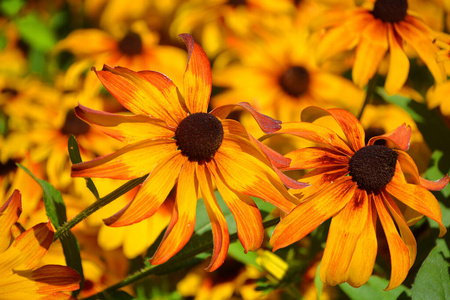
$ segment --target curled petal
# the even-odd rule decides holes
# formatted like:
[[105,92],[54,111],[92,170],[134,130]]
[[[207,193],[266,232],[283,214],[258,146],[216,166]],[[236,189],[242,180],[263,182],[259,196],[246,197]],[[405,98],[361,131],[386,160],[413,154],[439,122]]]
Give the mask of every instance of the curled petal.
[[207,112],[208,104],[209,104],[212,85],[212,80],[210,64],[208,57],[201,47],[201,46],[196,43],[191,35],[187,34],[180,34],[179,37],[185,42],[188,52],[188,61],[184,77],[184,94],[186,105],[190,113]]
[[140,177],[151,172],[155,166],[159,161],[164,159],[176,152],[176,142],[173,140],[162,139],[158,140],[147,140],[128,145],[113,153],[93,159],[93,160],[72,165],[71,177],[85,177],[104,178],[121,179],[126,180]]
[[253,117],[256,121],[263,132],[268,133],[274,133],[282,127],[280,125],[282,122],[260,113],[252,107],[249,103],[245,102],[241,102],[237,104],[233,104],[225,105],[218,107],[211,111],[211,114],[215,115],[215,116],[223,119],[227,117],[230,112],[237,106],[239,106],[247,110]]
[[327,186],[329,187],[319,194],[298,205],[287,216],[282,219],[275,229],[269,243],[273,246],[273,251],[287,246],[301,239],[308,234],[322,223],[340,211],[353,197],[356,187],[347,176]]
[[359,239],[367,220],[369,209],[369,203],[367,194],[364,190],[356,189],[351,199],[344,208],[333,217],[331,223],[325,249],[320,268],[320,276],[322,281],[330,285],[334,285],[342,283],[346,281],[346,275]]
[[406,151],[409,149],[411,136],[411,128],[405,124],[402,124],[394,130],[388,133],[378,136],[373,137],[369,140],[368,145],[373,145],[377,140],[384,139],[392,142],[400,149]]
[[104,220],[105,224],[114,227],[124,226],[136,223],[150,217],[156,212],[167,197],[175,183],[179,175],[182,166],[186,162],[187,158],[177,153],[176,153],[160,161],[142,185],[134,198],[124,208],[114,215]]
[[202,193],[203,199],[212,227],[214,247],[210,264],[206,268],[207,271],[214,271],[223,264],[227,254],[229,246],[229,238],[228,227],[224,216],[219,206],[214,194],[214,189],[210,172],[205,165],[202,164],[197,166],[197,174],[201,191]]
[[395,225],[380,195],[373,197],[377,212],[387,240],[391,258],[391,274],[390,281],[385,290],[390,290],[396,288],[403,282],[407,275],[410,267],[410,256],[408,248],[399,235]]
[[22,207],[21,194],[19,190],[15,190],[8,200],[0,208],[0,254],[4,251],[9,247],[11,240],[11,228],[17,221],[22,211]]
[[114,138],[123,142],[130,143],[145,140],[165,138],[171,138],[175,135],[173,130],[169,129],[163,120],[150,118],[150,117],[142,115],[134,115],[130,116],[126,115],[121,115],[94,110],[83,106],[80,104],[75,108],[75,112],[78,117],[84,121],[94,126],[106,134]]
[[171,219],[163,238],[157,250],[149,262],[152,264],[162,264],[168,260],[181,250],[191,237],[195,227],[196,209],[196,204],[199,197],[198,193],[199,189],[198,179],[195,175],[196,163],[187,162],[183,166],[178,179],[176,200]]

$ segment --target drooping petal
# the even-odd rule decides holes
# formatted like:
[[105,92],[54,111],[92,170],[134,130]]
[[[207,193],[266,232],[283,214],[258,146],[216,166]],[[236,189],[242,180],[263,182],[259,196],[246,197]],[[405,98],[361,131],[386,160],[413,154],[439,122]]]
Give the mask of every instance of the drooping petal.
[[379,19],[375,18],[366,26],[361,35],[361,39],[356,49],[355,60],[352,72],[352,77],[355,84],[361,87],[364,87],[377,71],[382,60],[383,59],[388,48],[387,33],[387,29],[385,23]]
[[93,160],[72,165],[71,177],[81,177],[108,178],[128,180],[140,177],[151,172],[158,162],[177,152],[175,140],[160,139],[151,141],[142,141],[126,146],[119,150],[113,153],[93,159]]
[[238,137],[231,137],[229,136],[224,138],[221,147],[215,155],[214,160],[216,162],[218,170],[222,175],[228,186],[234,190],[249,196],[257,197],[267,201],[275,205],[286,212],[288,212],[295,207],[294,203],[298,203],[297,199],[288,193],[278,178],[275,172],[266,164],[247,152],[252,147],[244,139],[238,140]]
[[247,110],[253,117],[258,124],[262,131],[266,133],[274,133],[282,127],[280,125],[282,122],[260,113],[255,109],[247,102],[241,102],[237,104],[224,105],[214,109],[210,113],[220,118],[225,119],[233,109],[237,106],[239,106]]
[[332,149],[315,147],[310,147],[304,148],[297,149],[284,156],[291,159],[291,163],[289,167],[281,169],[284,170],[295,170],[299,169],[322,168],[340,166],[348,166],[350,158],[337,151],[333,151]]
[[395,172],[395,174],[390,183],[386,184],[386,191],[397,199],[411,208],[435,221],[439,224],[440,232],[439,237],[443,236],[447,230],[442,223],[442,213],[438,202],[432,193],[425,188],[419,185],[410,184],[406,183],[400,167],[397,165]]
[[78,117],[88,123],[94,126],[106,134],[122,142],[131,143],[139,141],[166,138],[170,139],[175,135],[173,130],[169,129],[163,120],[150,118],[150,117],[142,115],[121,115],[94,110],[83,106],[80,104],[75,108],[75,112]]
[[394,26],[397,33],[415,50],[419,56],[427,66],[434,78],[437,83],[443,82],[446,77],[443,73],[436,60],[436,54],[439,49],[425,33],[418,29],[415,25],[411,24],[417,22],[413,19],[417,18],[410,16],[406,16],[404,21],[394,23]]
[[398,233],[395,225],[380,196],[373,197],[377,212],[387,240],[389,248],[391,260],[391,274],[390,281],[385,290],[390,290],[396,288],[403,282],[407,275],[410,267],[410,257],[408,249]]
[[336,121],[342,129],[351,147],[354,152],[365,146],[365,134],[364,129],[356,117],[347,111],[340,109],[328,109],[328,110],[318,107],[314,106],[310,106],[303,110],[301,116],[302,121],[308,122],[312,122],[319,118],[327,115],[331,115]]
[[411,175],[414,182],[413,183],[419,184],[429,190],[436,191],[442,190],[449,183],[450,179],[447,173],[443,178],[435,181],[428,180],[421,178],[418,169],[415,163],[411,157],[405,152],[401,151],[397,151],[398,155],[398,160],[401,166],[403,172],[405,172]]
[[232,213],[236,223],[238,236],[241,243],[246,253],[249,251],[255,250],[260,247],[264,237],[264,229],[262,225],[262,219],[258,208],[252,199],[248,196],[232,190],[226,185],[226,181],[220,173],[211,164],[207,166],[213,175],[218,189],[226,204]]
[[188,160],[185,156],[175,153],[164,159],[159,162],[142,185],[134,198],[130,203],[117,213],[110,217],[104,220],[105,224],[111,226],[116,227],[129,225],[150,217],[156,212],[168,196],[176,181],[183,165]]
[[163,74],[152,71],[147,71],[135,72],[126,68],[120,67],[110,67],[105,65],[101,71],[94,70],[102,83],[109,92],[126,108],[137,115],[141,114],[164,120],[170,126],[175,128],[182,119],[186,116],[186,112],[182,109],[177,88],[173,82]]
[[[320,268],[320,277],[323,282],[333,286],[342,283],[346,281],[346,275],[348,270],[359,238],[368,219],[369,205],[367,194],[364,190],[356,189],[352,198],[343,209],[332,218],[325,249]],[[334,201],[340,201],[339,198]]]
[[51,222],[38,224],[23,233],[16,238],[11,246],[7,250],[3,252],[0,258],[0,274],[4,270],[11,270],[16,268],[29,269],[36,267],[38,264],[40,259],[45,255],[53,240],[54,233]]
[[177,193],[175,205],[173,211],[172,217],[164,235],[163,239],[154,255],[149,262],[152,264],[160,264],[165,262],[179,252],[189,240],[195,228],[196,210],[196,204],[199,197],[198,193],[199,189],[198,181],[195,175],[196,167],[197,163],[186,162],[181,170],[178,181],[177,188]]
[[385,87],[386,92],[390,95],[397,93],[401,89],[405,83],[408,77],[410,64],[407,56],[402,47],[402,40],[395,31],[391,23],[386,23],[388,36],[390,57],[388,74],[386,78]]
[[377,140],[384,139],[392,142],[400,149],[406,151],[409,149],[411,136],[411,127],[406,125],[407,124],[402,124],[394,130],[388,133],[378,136],[372,137],[367,144],[368,145],[374,145]]
[[201,47],[201,46],[196,43],[191,35],[187,34],[180,34],[179,37],[185,42],[188,52],[188,61],[184,77],[184,94],[186,105],[190,113],[196,113],[201,112],[206,113],[210,99],[212,84],[212,80],[210,64],[208,57]]
[[274,134],[289,134],[303,138],[317,143],[321,146],[333,149],[343,153],[350,156],[353,155],[354,151],[352,151],[347,143],[337,134],[331,130],[325,127],[320,125],[303,122],[286,122],[281,124],[282,128]]
[[368,200],[369,203],[367,220],[362,231],[354,252],[346,276],[346,280],[352,287],[359,287],[367,282],[372,274],[376,259],[378,244],[376,233],[376,227],[377,215],[372,198],[374,194],[370,194]]
[[276,227],[270,240],[270,243],[273,247],[273,251],[287,246],[301,239],[308,234],[322,223],[340,211],[352,198],[357,186],[352,183],[350,177],[345,177],[338,180],[333,184],[328,185],[328,188],[315,196],[300,204],[285,217],[280,222]]
[[398,207],[390,196],[387,192],[383,191],[381,194],[384,204],[389,210],[395,221],[400,231],[400,235],[408,249],[410,258],[409,268],[411,268],[414,263],[416,257],[417,251],[417,244],[414,236],[407,224],[401,212]]
[[214,246],[211,261],[209,265],[205,269],[212,272],[222,265],[226,257],[229,246],[229,236],[228,227],[224,216],[214,195],[214,189],[210,172],[204,164],[197,165],[197,174],[203,199],[211,224],[212,229]]
[[11,228],[17,221],[22,211],[22,207],[21,194],[19,190],[15,190],[8,200],[0,208],[0,253],[6,250],[9,246],[11,242]]

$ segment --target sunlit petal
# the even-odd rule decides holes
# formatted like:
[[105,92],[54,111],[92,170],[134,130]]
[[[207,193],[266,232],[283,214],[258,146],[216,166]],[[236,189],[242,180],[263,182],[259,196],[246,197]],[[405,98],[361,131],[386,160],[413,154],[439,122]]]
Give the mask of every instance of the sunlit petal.
[[340,153],[327,148],[311,147],[307,148],[301,148],[284,155],[292,160],[290,166],[281,170],[307,169],[312,168],[320,168],[340,166],[348,166],[350,158]]
[[373,145],[378,140],[383,139],[388,140],[392,142],[400,149],[405,151],[409,149],[411,136],[411,127],[406,125],[407,124],[402,124],[394,130],[388,133],[381,135],[373,137],[369,140],[368,145]]
[[0,208],[0,254],[9,247],[11,240],[11,228],[17,221],[22,211],[22,207],[21,194],[18,190],[15,190],[8,200]]
[[402,88],[406,81],[409,73],[409,60],[407,56],[402,47],[402,40],[395,31],[391,23],[387,23],[387,29],[389,45],[389,51],[390,55],[389,68],[385,84],[385,89],[388,94],[391,95],[396,93]]

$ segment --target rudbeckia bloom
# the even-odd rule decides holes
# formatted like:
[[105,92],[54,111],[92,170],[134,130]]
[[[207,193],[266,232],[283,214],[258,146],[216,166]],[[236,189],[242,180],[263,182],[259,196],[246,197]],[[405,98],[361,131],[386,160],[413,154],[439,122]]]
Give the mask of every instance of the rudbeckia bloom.
[[51,223],[41,223],[22,233],[10,243],[12,238],[11,230],[21,214],[22,207],[20,191],[16,190],[8,200],[0,209],[0,298],[5,300],[12,299],[75,299],[66,293],[78,289],[81,278],[79,274],[69,267],[57,265],[46,265],[38,267],[40,259],[45,255],[53,240],[54,232]]
[[[409,146],[411,132],[409,127],[402,125],[392,132],[372,137],[365,146],[363,127],[353,115],[341,109],[322,109],[314,107],[305,110],[302,116],[308,121],[330,114],[343,130],[347,141],[326,127],[306,122],[284,123],[280,133],[287,133],[302,137],[317,143],[317,147],[299,149],[285,155],[293,160],[289,169],[314,169],[302,178],[312,185],[296,193],[302,202],[277,225],[270,242],[274,250],[287,246],[303,238],[328,218],[332,218],[327,241],[320,267],[320,276],[323,282],[332,285],[346,282],[355,287],[363,285],[371,276],[377,252],[376,221],[380,221],[389,247],[391,262],[391,273],[390,282],[386,290],[393,289],[402,283],[414,262],[416,254],[416,241],[409,227],[424,215],[439,223],[441,237],[446,233],[446,229],[441,222],[442,218],[440,207],[438,202],[429,190],[439,190],[445,187],[449,181],[448,175],[435,182],[426,180],[420,177],[415,163],[406,152]],[[380,140],[385,140],[391,147],[376,144]]]
[[[207,114],[211,90],[211,69],[206,54],[189,34],[180,35],[188,47],[188,62],[184,77],[184,87],[182,95],[171,80],[161,73],[150,71],[135,72],[125,68],[104,66],[103,70],[96,72],[103,85],[120,103],[135,115],[127,116],[96,111],[79,105],[76,109],[77,116],[111,136],[129,144],[114,153],[72,166],[72,177],[101,177],[126,180],[140,177],[150,173],[133,199],[120,211],[104,221],[109,226],[123,226],[135,223],[152,216],[165,200],[177,181],[176,198],[171,220],[159,247],[151,261],[154,265],[163,263],[179,251],[188,241],[194,230],[196,203],[201,192],[212,226],[214,245],[212,260],[207,269],[212,271],[219,267],[226,257],[229,241],[227,224],[215,198],[213,183],[217,187],[236,220],[239,238],[246,251],[258,248],[263,240],[263,227],[260,213],[250,196],[254,196],[269,201],[287,213],[299,201],[288,193],[263,151],[264,147],[248,134],[243,126],[234,120],[224,119],[235,105],[222,106]],[[279,127],[279,122],[259,113],[246,103],[241,102],[240,106],[248,109],[266,132],[275,132]]]
[[412,47],[427,66],[437,83],[444,81],[444,72],[436,61],[436,54],[440,48],[433,42],[438,36],[444,34],[433,31],[419,18],[408,11],[408,0],[393,1],[389,0],[376,0],[375,3],[368,3],[368,8],[356,8],[348,10],[338,18],[334,18],[337,24],[328,24],[331,28],[324,34],[317,50],[317,55],[321,61],[331,57],[340,52],[356,48],[355,59],[352,71],[353,81],[361,87],[365,86],[377,71],[385,55],[389,51],[389,65],[385,85],[386,91],[390,94],[398,92],[404,85],[408,76],[410,63],[404,48],[404,43]]

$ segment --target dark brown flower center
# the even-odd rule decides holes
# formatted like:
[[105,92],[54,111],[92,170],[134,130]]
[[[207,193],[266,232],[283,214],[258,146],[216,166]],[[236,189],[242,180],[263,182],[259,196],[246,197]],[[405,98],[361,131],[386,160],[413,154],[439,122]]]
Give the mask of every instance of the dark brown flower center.
[[16,162],[14,160],[10,159],[3,163],[0,162],[0,176],[4,176],[11,172],[15,171],[17,168]]
[[398,22],[404,20],[407,14],[408,5],[407,0],[376,0],[372,13],[374,17],[379,19],[385,22]]
[[143,44],[142,46],[142,41],[140,35],[134,32],[130,31],[124,37],[118,44],[119,51],[125,55],[131,56],[141,54],[142,52]]
[[279,83],[282,88],[284,92],[293,97],[298,97],[306,93],[308,90],[310,79],[308,71],[304,67],[298,66],[294,66],[287,69],[279,78]]
[[211,159],[219,148],[222,142],[224,135],[223,127],[220,121],[213,115],[206,113],[195,113],[190,115],[181,121],[176,130],[175,137],[177,144],[183,155],[188,157],[190,161],[207,162],[211,160]]
[[362,148],[355,153],[350,160],[349,166],[350,176],[352,176],[352,180],[357,183],[358,187],[369,192],[377,192],[386,186],[391,180],[395,173],[395,168],[398,154],[393,150],[385,146],[379,145],[371,145]]
[[238,6],[245,6],[247,4],[246,1],[247,0],[228,0],[227,4],[231,6],[237,7]]
[[61,132],[66,135],[71,135],[69,134],[77,135],[81,135],[87,133],[89,130],[90,126],[78,118],[73,110],[69,110],[66,116],[65,122],[62,128],[61,127]]

